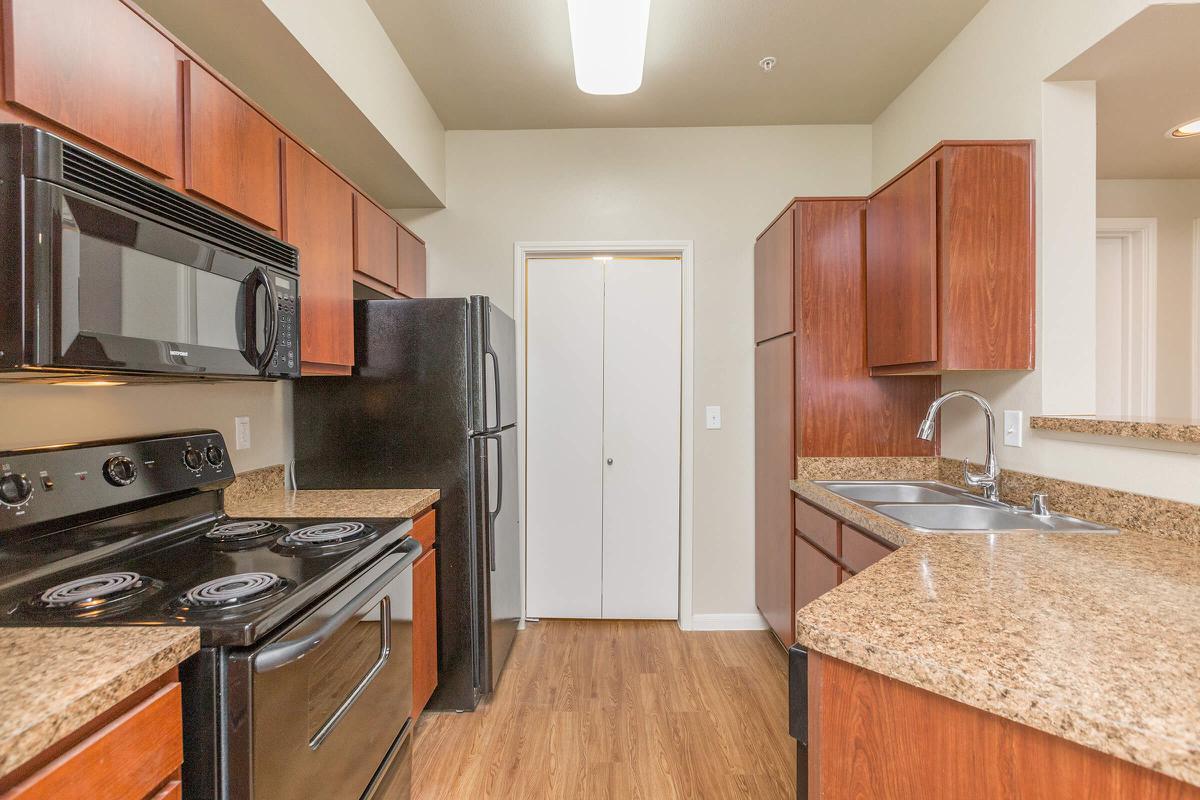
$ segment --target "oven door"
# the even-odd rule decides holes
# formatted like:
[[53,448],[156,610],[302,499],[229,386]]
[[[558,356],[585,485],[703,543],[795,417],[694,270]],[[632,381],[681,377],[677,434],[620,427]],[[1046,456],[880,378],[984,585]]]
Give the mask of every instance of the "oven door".
[[230,698],[249,690],[249,709],[230,708],[227,770],[230,800],[292,800],[317,796],[338,800],[359,800],[388,758],[402,733],[412,710],[412,564],[422,551],[419,542],[409,538],[326,601],[260,647],[231,658]]
[[277,278],[294,287],[296,280],[148,219],[45,181],[26,180],[27,220],[26,243],[32,290],[30,328],[35,332],[29,345],[31,366],[99,372],[174,373],[236,377],[261,375],[269,363],[278,332]]

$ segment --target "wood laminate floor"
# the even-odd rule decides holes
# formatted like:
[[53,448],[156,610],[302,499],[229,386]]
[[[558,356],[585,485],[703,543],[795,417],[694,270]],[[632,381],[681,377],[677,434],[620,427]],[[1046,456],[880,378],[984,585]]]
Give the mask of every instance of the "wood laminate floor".
[[546,620],[520,632],[495,696],[473,714],[423,714],[415,733],[413,800],[608,798],[656,800],[674,798],[789,800],[795,797],[795,743],[787,734],[787,656],[767,631],[682,633],[674,622]]

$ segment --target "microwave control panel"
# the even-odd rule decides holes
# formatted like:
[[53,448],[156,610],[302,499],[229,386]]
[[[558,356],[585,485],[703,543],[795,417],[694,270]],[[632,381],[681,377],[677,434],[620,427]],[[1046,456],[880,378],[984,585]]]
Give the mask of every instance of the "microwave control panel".
[[276,274],[273,278],[277,309],[277,336],[271,361],[266,371],[270,375],[292,377],[300,377],[300,328],[298,284],[297,279]]

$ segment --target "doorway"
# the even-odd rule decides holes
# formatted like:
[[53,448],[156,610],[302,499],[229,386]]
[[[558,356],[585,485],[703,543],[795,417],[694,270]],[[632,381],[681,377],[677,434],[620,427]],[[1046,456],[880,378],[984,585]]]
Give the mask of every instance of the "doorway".
[[691,629],[691,243],[591,243],[567,245],[518,245],[516,275],[523,447],[524,480],[523,525],[526,614],[531,617],[678,619],[681,628]]
[[1150,218],[1099,218],[1096,229],[1096,350],[1097,414],[1104,416],[1131,417],[1153,417],[1155,413],[1157,273],[1157,220]]

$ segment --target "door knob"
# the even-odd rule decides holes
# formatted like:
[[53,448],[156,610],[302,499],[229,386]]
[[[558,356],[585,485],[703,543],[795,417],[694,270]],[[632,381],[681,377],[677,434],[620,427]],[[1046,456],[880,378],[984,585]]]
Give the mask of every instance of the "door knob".
[[607,464],[611,466],[614,462],[612,458],[608,458],[607,460]]

